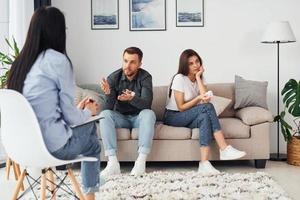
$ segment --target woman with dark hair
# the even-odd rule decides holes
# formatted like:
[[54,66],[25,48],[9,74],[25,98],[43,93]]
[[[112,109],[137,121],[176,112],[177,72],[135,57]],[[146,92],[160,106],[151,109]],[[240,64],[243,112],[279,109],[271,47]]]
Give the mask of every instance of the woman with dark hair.
[[203,76],[204,68],[202,64],[202,60],[198,54],[193,49],[188,49],[183,51],[180,57],[178,71],[176,75],[174,76],[170,86],[169,97],[166,107],[166,111],[164,117],[164,124],[172,126],[194,128],[199,128],[200,151],[201,155],[201,161],[199,164],[198,172],[204,174],[216,174],[220,172],[212,166],[208,160],[209,154],[209,146],[212,140],[212,137],[214,137],[220,149],[220,160],[231,160],[240,158],[246,155],[246,153],[238,150],[227,144],[222,133],[219,121],[214,108],[210,102],[210,95],[208,95],[206,86],[203,80]]
[[72,159],[79,155],[89,156],[98,158],[98,162],[83,162],[81,166],[82,183],[83,191],[86,196],[86,200],[95,199],[95,192],[99,191],[100,150],[100,145],[97,137],[95,124],[91,123],[71,130],[70,126],[83,123],[93,115],[95,115],[98,109],[98,105],[86,98],[79,103],[77,107],[74,104],[75,81],[71,62],[66,53],[66,31],[65,18],[61,11],[53,7],[41,7],[33,14],[23,49],[12,65],[8,80],[8,88],[18,91],[24,95],[31,105],[38,119],[45,143],[50,153],[54,156],[60,159]]

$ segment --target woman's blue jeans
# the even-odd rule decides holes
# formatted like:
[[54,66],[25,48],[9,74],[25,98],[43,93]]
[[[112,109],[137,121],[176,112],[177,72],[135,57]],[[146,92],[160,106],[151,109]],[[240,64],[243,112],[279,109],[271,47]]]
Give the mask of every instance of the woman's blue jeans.
[[73,129],[73,134],[66,144],[58,150],[52,153],[53,156],[60,159],[69,160],[73,159],[77,156],[80,155],[97,158],[99,160],[96,162],[87,162],[85,161],[81,163],[82,188],[85,194],[98,192],[100,186],[99,182],[100,162],[100,152],[101,150],[99,140],[96,131],[96,127],[95,123],[90,123]]
[[185,111],[181,112],[178,111],[166,110],[164,117],[164,124],[177,127],[199,128],[199,140],[200,146],[208,146],[211,142],[213,137],[213,133],[214,133],[221,130],[220,124],[215,110],[213,105],[210,103],[204,103],[193,107]]

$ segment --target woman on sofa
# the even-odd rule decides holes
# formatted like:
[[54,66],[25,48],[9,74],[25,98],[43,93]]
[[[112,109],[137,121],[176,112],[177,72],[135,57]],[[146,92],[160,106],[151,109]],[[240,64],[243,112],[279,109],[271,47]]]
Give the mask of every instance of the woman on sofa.
[[95,199],[95,192],[99,191],[100,150],[100,146],[96,131],[96,125],[92,123],[72,129],[69,127],[72,125],[81,124],[97,113],[98,106],[95,102],[91,102],[86,98],[78,104],[78,108],[74,104],[75,80],[72,65],[66,53],[66,28],[64,15],[61,11],[53,7],[41,7],[33,14],[24,47],[13,63],[10,72],[8,80],[8,88],[22,93],[31,105],[38,119],[45,143],[50,153],[54,156],[60,159],[72,159],[80,154],[97,158],[99,162],[83,162],[81,166],[82,185],[86,200],[90,200]]
[[210,102],[211,92],[208,92],[205,82],[203,79],[204,68],[202,64],[202,60],[198,54],[198,53],[191,49],[183,51],[179,60],[179,66],[177,74],[173,78],[170,86],[169,97],[166,107],[166,111],[164,117],[164,123],[167,125],[179,127],[199,128],[200,151],[201,155],[201,160],[199,164],[198,172],[202,174],[217,174],[221,172],[214,168],[208,160],[210,148],[209,147],[213,137],[214,137],[220,149],[220,160],[231,160],[240,158],[246,155],[246,153],[238,150],[227,144],[224,138],[216,112],[212,104]]

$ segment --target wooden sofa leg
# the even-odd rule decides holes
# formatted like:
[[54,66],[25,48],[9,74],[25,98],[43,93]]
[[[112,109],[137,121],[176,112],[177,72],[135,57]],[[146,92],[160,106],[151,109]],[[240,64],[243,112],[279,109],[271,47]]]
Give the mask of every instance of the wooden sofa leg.
[[268,160],[264,159],[256,159],[254,160],[255,164],[255,168],[265,168],[266,164],[266,161]]

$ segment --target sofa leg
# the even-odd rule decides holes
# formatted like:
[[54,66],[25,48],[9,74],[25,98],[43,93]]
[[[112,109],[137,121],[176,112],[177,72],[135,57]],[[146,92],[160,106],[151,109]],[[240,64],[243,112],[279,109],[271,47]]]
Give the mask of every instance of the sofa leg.
[[264,159],[256,159],[254,160],[255,164],[255,168],[265,168],[266,164],[266,161],[268,160]]

